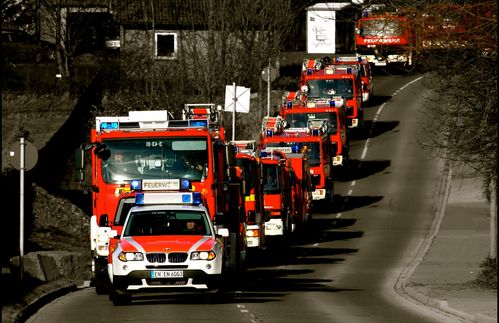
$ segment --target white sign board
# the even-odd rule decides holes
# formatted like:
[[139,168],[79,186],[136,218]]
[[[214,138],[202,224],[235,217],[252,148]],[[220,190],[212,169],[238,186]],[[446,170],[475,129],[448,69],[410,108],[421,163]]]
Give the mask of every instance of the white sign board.
[[315,10],[311,8],[311,9],[307,11],[307,52],[311,54],[324,53],[335,53],[336,49],[336,29],[335,31],[336,23],[336,12],[333,10]]
[[[249,113],[250,103],[250,88],[246,88],[241,86],[235,86],[236,94],[236,112],[245,113]],[[225,93],[225,102],[224,111],[229,112],[234,112],[234,85],[227,85]]]

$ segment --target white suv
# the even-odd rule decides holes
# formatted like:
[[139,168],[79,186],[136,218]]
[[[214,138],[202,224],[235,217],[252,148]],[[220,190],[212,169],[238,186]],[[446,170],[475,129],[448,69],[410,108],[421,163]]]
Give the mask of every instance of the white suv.
[[[133,293],[153,291],[165,292],[183,290],[212,291],[218,289],[224,267],[223,246],[220,236],[215,234],[215,229],[207,210],[203,205],[193,202],[200,193],[190,192],[188,193],[152,193],[148,196],[156,195],[158,200],[176,200],[170,197],[176,195],[178,199],[184,201],[177,204],[165,204],[137,205],[131,208],[125,221],[121,236],[117,236],[118,240],[112,253],[112,261],[107,268],[113,287],[111,298],[114,305],[123,305],[131,302]],[[218,232],[224,236],[228,236],[228,232],[223,229]],[[169,198],[161,198],[162,194],[170,194]],[[136,204],[140,198],[136,196]]]

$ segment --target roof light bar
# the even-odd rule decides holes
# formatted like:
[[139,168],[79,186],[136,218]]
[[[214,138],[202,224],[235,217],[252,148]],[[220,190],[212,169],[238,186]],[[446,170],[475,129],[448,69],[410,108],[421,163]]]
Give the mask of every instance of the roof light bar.
[[158,204],[171,205],[175,205],[179,204],[198,205],[202,204],[201,192],[150,192],[148,193],[137,193],[135,196],[135,204],[139,205]]

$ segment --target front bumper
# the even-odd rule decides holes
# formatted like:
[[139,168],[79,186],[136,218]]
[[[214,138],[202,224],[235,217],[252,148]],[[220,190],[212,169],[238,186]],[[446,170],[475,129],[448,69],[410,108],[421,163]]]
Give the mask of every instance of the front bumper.
[[210,275],[200,270],[182,270],[183,277],[169,278],[151,278],[153,271],[147,270],[136,270],[138,271],[133,271],[126,275],[113,275],[113,287],[119,291],[132,293],[135,292],[155,292],[169,290],[208,290],[217,289],[220,284],[222,276],[221,274],[214,274]]
[[280,218],[271,218],[270,220],[265,223],[265,235],[268,236],[280,236],[284,235],[284,224],[282,219]]
[[322,200],[326,198],[326,189],[315,189],[312,193],[313,200]]

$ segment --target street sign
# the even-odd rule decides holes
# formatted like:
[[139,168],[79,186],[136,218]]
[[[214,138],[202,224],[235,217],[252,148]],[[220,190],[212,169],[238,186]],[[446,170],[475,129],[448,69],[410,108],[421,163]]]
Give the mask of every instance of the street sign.
[[[28,141],[24,141],[24,170],[30,170],[36,165],[38,158],[38,151],[34,145]],[[15,144],[9,151],[9,163],[13,166],[19,171],[21,166],[20,155],[20,144]]]
[[[224,111],[230,112],[234,112],[234,100],[235,102],[236,112],[244,113],[248,113],[250,108],[250,88],[246,88],[241,86],[235,86],[227,85],[225,93],[225,104]],[[236,101],[234,98],[234,87],[236,91]]]

